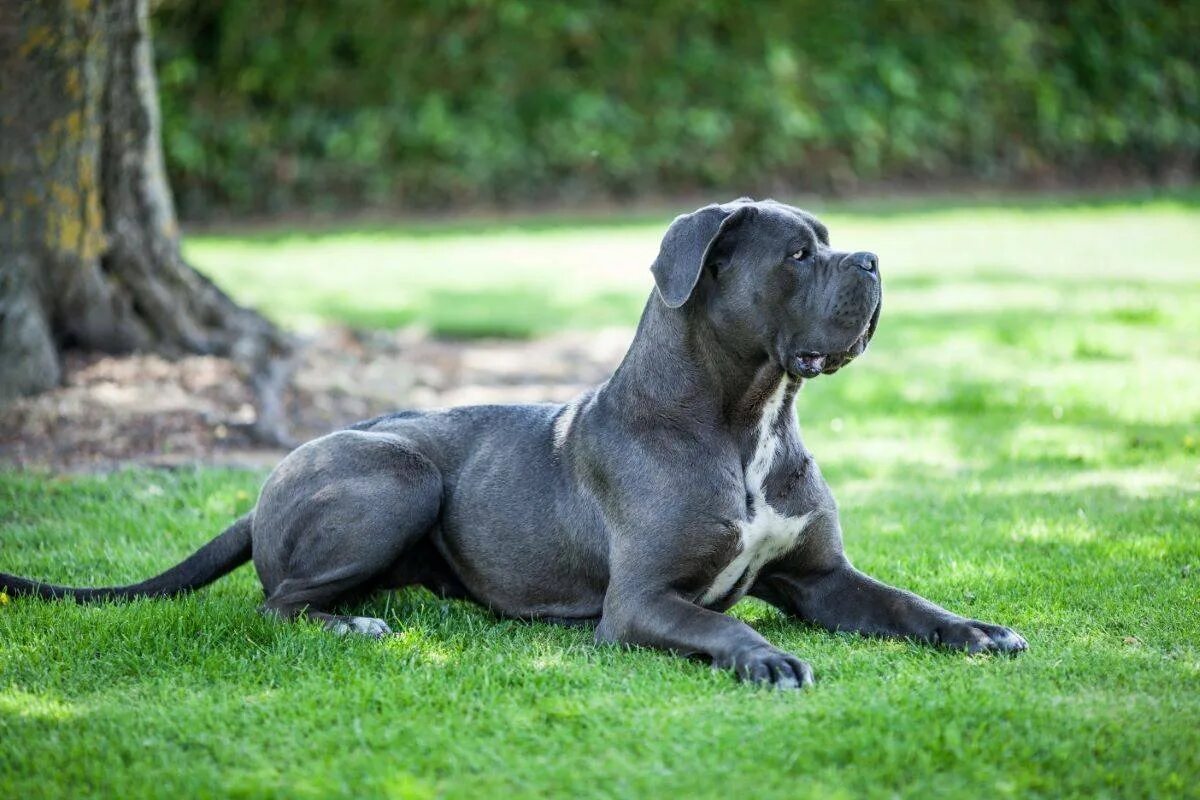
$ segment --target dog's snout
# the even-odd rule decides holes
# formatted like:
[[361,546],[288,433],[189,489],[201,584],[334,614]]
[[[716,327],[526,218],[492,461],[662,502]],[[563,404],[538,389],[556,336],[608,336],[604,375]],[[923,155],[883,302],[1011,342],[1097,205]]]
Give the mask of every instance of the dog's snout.
[[876,274],[878,270],[878,257],[873,253],[861,251],[850,254],[846,259],[846,263],[871,274]]

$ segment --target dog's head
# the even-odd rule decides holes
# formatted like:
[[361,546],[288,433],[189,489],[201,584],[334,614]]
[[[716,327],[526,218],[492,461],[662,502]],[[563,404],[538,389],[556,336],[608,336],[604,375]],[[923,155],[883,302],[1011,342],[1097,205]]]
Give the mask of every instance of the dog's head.
[[757,202],[744,198],[726,204],[711,205],[676,218],[667,231],[652,269],[660,301],[673,310],[686,306],[707,317],[715,332],[738,352],[763,352],[792,376],[809,378],[835,372],[864,351],[875,331],[881,309],[881,285],[876,255],[868,252],[842,252],[831,249],[827,228],[813,216],[799,209],[770,200]]

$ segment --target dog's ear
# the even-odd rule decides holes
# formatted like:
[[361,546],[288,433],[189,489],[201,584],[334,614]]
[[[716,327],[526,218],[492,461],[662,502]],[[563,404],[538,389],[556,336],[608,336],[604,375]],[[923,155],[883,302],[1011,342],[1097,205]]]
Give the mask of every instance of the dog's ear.
[[678,216],[672,223],[663,238],[658,256],[651,268],[659,295],[665,304],[672,309],[682,306],[691,295],[717,241],[752,212],[752,206],[730,204],[723,206],[714,204],[691,213]]

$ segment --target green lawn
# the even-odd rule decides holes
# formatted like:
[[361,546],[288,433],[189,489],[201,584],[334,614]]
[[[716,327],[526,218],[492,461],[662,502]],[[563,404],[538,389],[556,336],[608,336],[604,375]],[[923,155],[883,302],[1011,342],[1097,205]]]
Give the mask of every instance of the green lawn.
[[[472,606],[410,591],[372,604],[400,634],[381,642],[336,639],[311,625],[275,625],[253,613],[259,595],[250,569],[185,600],[89,607],[0,598],[0,796],[591,797],[1200,796],[1200,213],[1191,201],[1140,204],[937,207],[917,211],[837,209],[827,215],[835,245],[879,251],[885,283],[884,320],[870,352],[846,371],[807,386],[797,403],[804,434],[841,504],[849,552],[858,566],[970,615],[1015,626],[1030,640],[1030,651],[1017,659],[969,656],[806,629],[753,601],[734,609],[773,641],[812,662],[819,684],[809,693],[772,693],[660,653],[593,647],[589,632],[499,620]],[[445,333],[529,335],[558,326],[631,322],[649,288],[648,269],[664,219],[609,225],[465,225],[298,236],[193,237],[188,255],[236,294],[295,326],[330,317],[362,324],[420,322]],[[84,584],[137,579],[188,553],[252,503],[259,474],[186,469],[86,477],[0,474],[0,569]]]

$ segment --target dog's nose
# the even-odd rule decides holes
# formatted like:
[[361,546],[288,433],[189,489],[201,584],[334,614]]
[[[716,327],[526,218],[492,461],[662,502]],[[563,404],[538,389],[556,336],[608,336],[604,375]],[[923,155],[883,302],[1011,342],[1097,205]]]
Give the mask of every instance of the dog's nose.
[[846,263],[854,266],[868,273],[876,274],[878,270],[878,259],[876,255],[872,253],[864,251],[860,251],[851,254],[847,256]]

